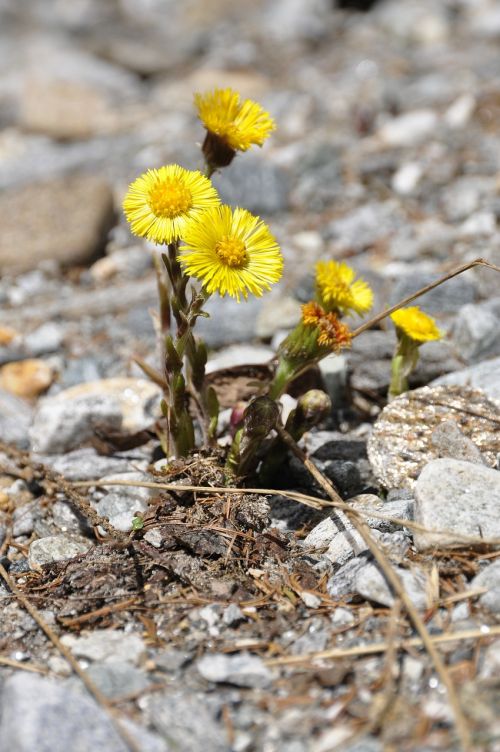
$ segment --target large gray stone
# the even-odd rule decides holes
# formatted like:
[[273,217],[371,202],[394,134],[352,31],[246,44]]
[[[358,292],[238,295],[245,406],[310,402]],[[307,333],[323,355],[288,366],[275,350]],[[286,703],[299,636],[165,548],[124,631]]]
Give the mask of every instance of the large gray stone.
[[168,743],[170,748],[176,752],[194,752],[199,749],[205,752],[229,752],[230,747],[226,740],[225,730],[221,723],[215,720],[218,708],[210,701],[210,697],[198,695],[184,691],[173,693],[165,693],[152,695],[147,701],[147,713],[153,726],[159,731]]
[[455,371],[447,374],[436,379],[432,384],[441,385],[464,385],[469,386],[483,390],[488,397],[500,400],[500,357],[487,360],[459,371]]
[[[374,563],[370,563],[356,573],[355,584],[355,591],[367,599],[389,607],[394,603],[394,595],[380,569]],[[399,568],[395,568],[396,573],[399,577],[408,595],[417,609],[423,610],[428,606],[426,588],[426,576],[421,570],[411,570]]]
[[87,634],[76,636],[72,634],[67,634],[61,639],[76,657],[101,662],[109,662],[120,661],[137,664],[145,653],[145,646],[139,635],[135,633],[125,633],[121,631],[112,629],[100,629]]
[[454,326],[452,336],[457,348],[462,356],[469,362],[473,362],[487,358],[500,355],[500,296],[491,300],[478,304],[465,305],[459,312]]
[[431,461],[424,467],[414,487],[416,504],[415,511],[415,520],[428,529],[438,531],[434,533],[415,532],[414,541],[419,551],[435,547],[463,545],[464,541],[460,536],[471,536],[489,539],[500,539],[500,472],[487,467],[459,460],[443,458]]
[[80,692],[69,689],[66,683],[27,673],[19,672],[7,678],[3,686],[0,716],[0,735],[2,748],[11,752],[77,752],[87,752],[91,749],[109,752],[127,752],[127,747],[118,735],[104,711],[91,697]]
[[143,379],[119,378],[111,378],[77,385],[61,392],[53,397],[48,397],[40,402],[30,431],[33,451],[50,453],[63,453],[76,448],[95,436],[95,429],[121,430],[132,432],[141,430],[152,424],[158,415],[161,390],[155,385]]
[[112,192],[106,181],[96,176],[82,174],[30,185],[7,191],[0,198],[0,214],[2,218],[2,234],[0,238],[0,269],[30,270],[44,260],[54,259],[65,265],[85,264],[98,256],[103,250],[107,234],[113,223],[114,212]]

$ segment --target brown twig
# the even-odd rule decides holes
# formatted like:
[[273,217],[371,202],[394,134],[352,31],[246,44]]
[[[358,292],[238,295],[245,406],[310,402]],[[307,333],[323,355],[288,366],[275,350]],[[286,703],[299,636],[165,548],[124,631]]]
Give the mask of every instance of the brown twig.
[[[270,667],[307,664],[308,662],[320,660],[331,660],[385,653],[388,649],[390,644],[386,641],[375,643],[345,648],[332,648],[307,654],[284,656],[265,660],[266,665]],[[456,641],[462,641],[472,639],[484,639],[490,637],[500,636],[500,625],[488,627],[487,633],[480,628],[453,632],[448,632],[435,636],[429,636],[433,645],[445,644]],[[422,638],[415,637],[401,641],[400,648],[406,650],[425,647]]]
[[18,587],[0,562],[0,575],[13,594],[68,663],[81,680],[88,692],[101,707],[108,716],[117,733],[131,752],[141,752],[140,747],[121,723],[117,713],[108,699],[95,684],[74,657],[70,651],[61,641],[57,634],[43,618],[38,610]]
[[429,633],[424,623],[402,583],[384,552],[372,536],[368,525],[342,500],[329,481],[307,457],[287,431],[282,426],[277,425],[276,430],[282,440],[292,452],[304,465],[313,477],[333,501],[345,512],[373,555],[390,586],[401,600],[405,608],[433,662],[436,670],[447,690],[450,703],[453,712],[456,728],[464,751],[471,750],[471,740],[469,728],[461,707],[454,685],[440,655],[432,641]]
[[351,337],[354,338],[388,316],[395,311],[413,301],[422,295],[428,292],[452,278],[476,266],[484,266],[500,273],[500,267],[494,265],[482,258],[478,258],[468,263],[460,266],[444,275],[433,282],[421,288],[417,291],[371,318],[356,329],[352,331]]
[[42,666],[35,665],[37,664],[18,661],[4,656],[0,656],[0,665],[2,665],[17,669],[35,673],[44,674],[49,673],[48,669]]

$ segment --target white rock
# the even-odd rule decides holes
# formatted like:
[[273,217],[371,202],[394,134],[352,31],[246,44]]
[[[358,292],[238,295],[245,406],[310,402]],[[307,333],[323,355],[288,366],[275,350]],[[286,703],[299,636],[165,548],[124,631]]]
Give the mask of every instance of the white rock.
[[477,212],[467,218],[460,228],[460,235],[464,237],[475,237],[479,235],[489,236],[494,234],[496,230],[496,218],[493,212]]
[[456,129],[463,127],[467,124],[474,112],[476,101],[473,95],[469,93],[465,93],[457,98],[450,106],[447,110],[444,116],[445,123],[451,128]]
[[388,146],[395,147],[410,146],[419,143],[432,134],[438,123],[438,116],[434,111],[427,109],[409,111],[385,123],[378,131],[378,136],[383,143]]
[[37,570],[41,567],[50,563],[64,560],[71,559],[87,552],[93,545],[90,540],[77,535],[65,534],[60,534],[39,539],[32,542],[29,547],[28,562],[31,569]]
[[321,605],[321,598],[312,593],[305,591],[300,592],[300,598],[307,607],[312,609],[317,608]]
[[397,171],[393,177],[391,183],[393,190],[402,195],[408,195],[416,188],[422,176],[423,172],[421,165],[416,162],[409,162],[402,165]]
[[145,645],[139,635],[134,633],[127,633],[113,629],[96,630],[89,634],[76,636],[72,634],[65,634],[61,639],[76,657],[94,661],[110,662],[121,661],[137,664],[146,652]]
[[274,351],[269,348],[263,346],[243,345],[232,345],[221,350],[208,359],[206,369],[206,373],[212,373],[218,370],[244,365],[258,365],[268,363],[274,355]]
[[500,472],[484,466],[454,459],[443,458],[431,461],[424,467],[414,487],[416,504],[415,509],[415,520],[427,529],[439,531],[435,533],[415,532],[414,541],[417,548],[423,550],[435,547],[451,546],[463,544],[462,535],[496,539],[500,539]]
[[222,654],[206,655],[197,661],[197,668],[202,677],[209,681],[221,683],[227,683],[242,687],[266,687],[270,685],[272,678],[270,672],[260,657],[244,653],[230,655]]
[[316,549],[320,551],[326,549],[335,535],[338,533],[338,528],[330,517],[323,520],[310,531],[310,532],[302,542],[303,546],[308,549]]

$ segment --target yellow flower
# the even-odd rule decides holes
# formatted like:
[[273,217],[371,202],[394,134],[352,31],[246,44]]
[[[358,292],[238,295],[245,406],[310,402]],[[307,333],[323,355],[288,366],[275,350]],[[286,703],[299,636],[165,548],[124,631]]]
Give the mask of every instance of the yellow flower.
[[220,203],[218,195],[210,180],[197,171],[189,171],[177,165],[170,165],[148,170],[131,184],[123,202],[124,212],[134,234],[148,239],[158,244],[174,242],[182,236],[187,222],[197,216],[204,210]]
[[265,223],[245,210],[240,208],[233,210],[225,205],[209,209],[187,225],[183,238],[185,244],[181,246],[179,259],[186,273],[201,280],[207,292],[211,294],[217,291],[222,297],[227,293],[239,301],[241,293],[246,299],[249,293],[259,296],[281,277],[283,265],[283,259],[278,245]]
[[373,304],[373,293],[368,283],[361,279],[355,280],[355,271],[344,262],[329,261],[325,262],[321,261],[316,264],[316,284],[319,300],[326,309],[336,310],[343,314],[354,312],[361,315],[369,311]]
[[327,313],[315,302],[312,301],[302,306],[302,323],[307,327],[315,327],[317,331],[317,345],[322,348],[325,348],[333,352],[338,352],[343,348],[349,347],[351,342],[351,334],[348,327],[340,321],[334,313]]
[[231,150],[247,151],[253,144],[261,146],[275,128],[275,123],[266,111],[258,104],[251,100],[241,101],[238,93],[230,88],[216,89],[212,92],[205,94],[195,94],[195,102],[200,120],[208,131],[223,140]]
[[442,333],[438,328],[434,319],[425,313],[417,306],[400,309],[391,314],[391,318],[397,329],[413,341],[418,342],[423,342],[437,340],[442,337]]

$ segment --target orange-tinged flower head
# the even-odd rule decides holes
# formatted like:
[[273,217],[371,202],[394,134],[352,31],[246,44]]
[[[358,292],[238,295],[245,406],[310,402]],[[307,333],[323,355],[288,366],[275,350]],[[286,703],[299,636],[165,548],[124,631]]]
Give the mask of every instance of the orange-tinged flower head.
[[327,349],[338,353],[341,349],[349,347],[351,342],[351,334],[349,328],[343,323],[339,319],[334,313],[328,313],[318,304],[312,301],[302,306],[302,321],[305,326],[317,328],[317,343],[319,347]]

